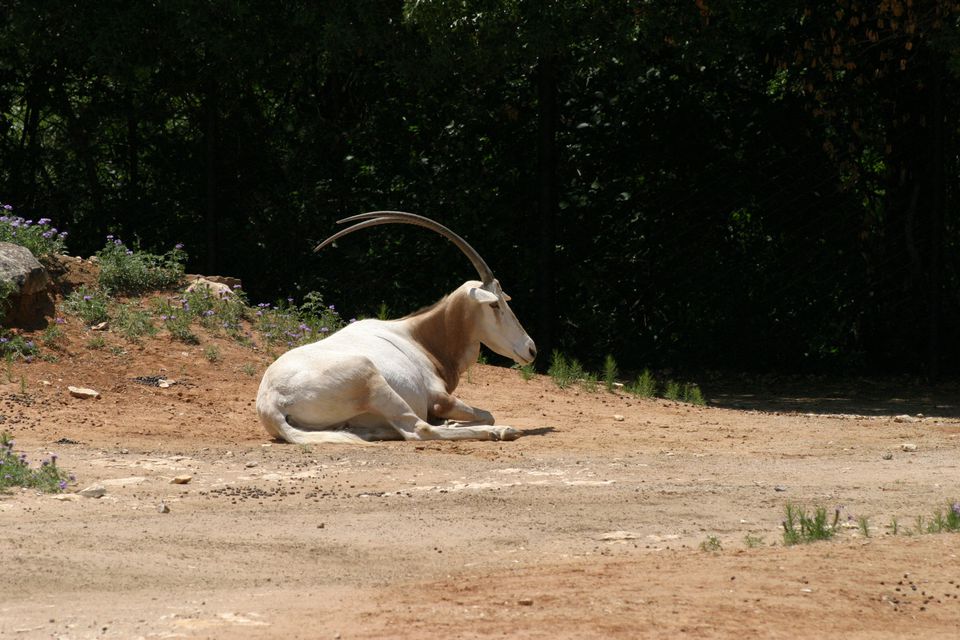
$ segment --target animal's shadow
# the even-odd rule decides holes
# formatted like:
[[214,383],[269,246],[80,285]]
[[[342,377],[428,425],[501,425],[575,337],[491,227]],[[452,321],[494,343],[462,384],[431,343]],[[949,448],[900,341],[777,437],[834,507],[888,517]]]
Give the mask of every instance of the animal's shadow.
[[536,436],[544,436],[551,433],[558,431],[553,427],[538,427],[540,428],[521,429],[521,437]]

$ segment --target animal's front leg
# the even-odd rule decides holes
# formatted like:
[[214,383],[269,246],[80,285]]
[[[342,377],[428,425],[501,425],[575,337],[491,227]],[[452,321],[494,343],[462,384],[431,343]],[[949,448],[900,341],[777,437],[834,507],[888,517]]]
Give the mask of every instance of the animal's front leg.
[[431,415],[438,418],[478,425],[493,425],[495,421],[493,415],[486,410],[470,406],[454,396],[447,394],[434,399],[431,408]]

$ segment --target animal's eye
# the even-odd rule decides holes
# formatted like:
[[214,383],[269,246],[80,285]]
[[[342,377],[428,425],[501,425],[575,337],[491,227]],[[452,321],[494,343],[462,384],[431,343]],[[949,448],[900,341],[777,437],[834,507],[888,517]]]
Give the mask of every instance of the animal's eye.
[[499,310],[500,307],[499,302],[494,302],[490,304],[490,307],[495,310]]

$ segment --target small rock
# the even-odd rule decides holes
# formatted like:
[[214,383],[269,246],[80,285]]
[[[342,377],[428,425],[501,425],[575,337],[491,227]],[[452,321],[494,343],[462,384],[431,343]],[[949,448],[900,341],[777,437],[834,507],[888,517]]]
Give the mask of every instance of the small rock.
[[892,452],[886,452],[881,455],[883,460],[890,460],[894,457]]
[[785,487],[781,485],[776,485],[773,489],[777,492],[785,492],[787,491],[786,487]]
[[522,598],[517,600],[517,604],[523,606],[532,606],[534,602],[533,599],[529,598]]
[[159,379],[157,385],[160,388],[168,388],[177,383],[176,381],[167,379]]
[[917,445],[913,443],[902,443],[901,446],[901,450],[905,452],[917,452]]
[[94,331],[107,331],[109,328],[109,324],[106,320],[90,327]]
[[99,399],[102,395],[95,390],[87,388],[68,386],[68,390],[71,396],[83,399]]
[[172,484],[188,484],[192,480],[192,476],[184,474],[185,475],[178,475],[174,477],[171,481]]
[[256,461],[249,461],[245,463],[245,467],[248,468],[253,468],[258,466],[258,462]]
[[160,513],[170,513],[170,508],[163,502],[162,502],[157,506],[157,511]]
[[615,414],[612,418],[616,421],[621,422],[625,420],[624,416],[620,414]]
[[903,423],[910,423],[917,422],[918,419],[912,416],[906,414],[894,416],[894,422]]
[[101,484],[96,484],[88,487],[80,491],[79,495],[90,498],[99,498],[103,497],[106,493],[106,488]]
[[53,500],[64,501],[73,501],[79,499],[79,496],[76,494],[67,493],[69,494],[55,494],[51,496]]

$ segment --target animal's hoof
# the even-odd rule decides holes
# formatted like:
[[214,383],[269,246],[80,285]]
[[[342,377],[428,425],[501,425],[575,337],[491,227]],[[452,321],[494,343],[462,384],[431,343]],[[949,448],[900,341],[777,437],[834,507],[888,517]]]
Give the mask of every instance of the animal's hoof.
[[507,441],[514,440],[520,437],[522,434],[520,430],[510,427],[506,427],[495,430],[498,437],[497,439]]

